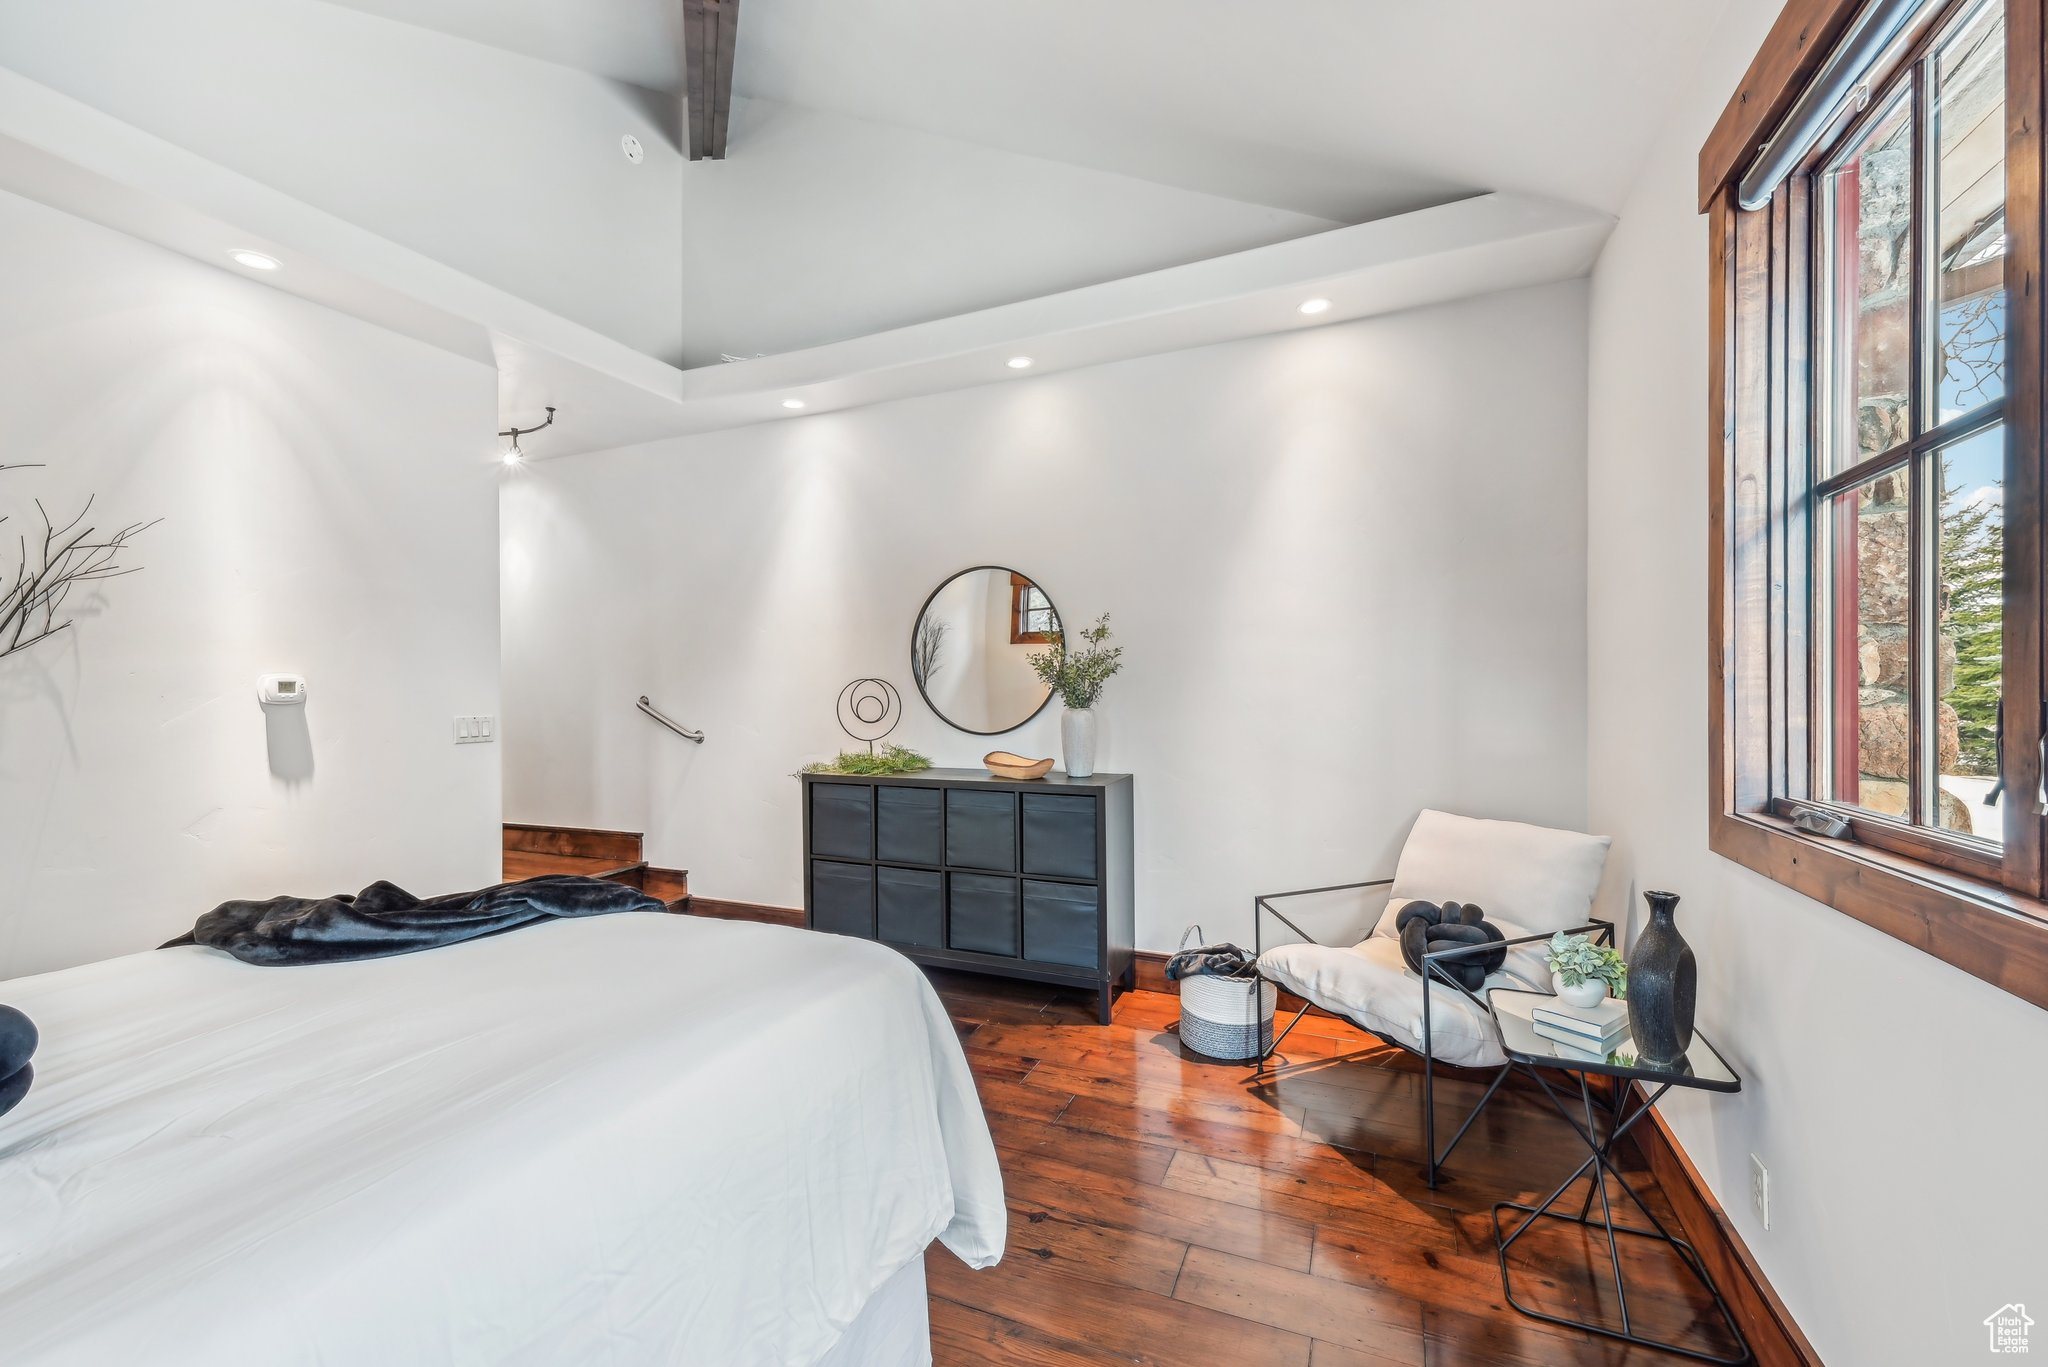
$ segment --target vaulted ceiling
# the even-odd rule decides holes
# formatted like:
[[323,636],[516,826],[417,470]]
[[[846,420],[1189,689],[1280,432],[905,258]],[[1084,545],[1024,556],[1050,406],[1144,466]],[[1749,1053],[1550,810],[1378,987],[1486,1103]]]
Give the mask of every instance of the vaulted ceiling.
[[[813,351],[1051,298],[1236,258],[1500,191],[1564,202],[1593,235],[1566,253],[1581,272],[1665,115],[1666,75],[1711,26],[1724,0],[1132,0],[1082,6],[1027,0],[742,0],[727,160],[685,161],[681,117],[683,0],[8,0],[0,3],[0,123],[40,156],[74,133],[125,166],[197,158],[167,181],[174,196],[203,177],[244,208],[269,191],[282,212],[312,211],[629,351],[611,370],[636,374],[653,357],[657,391],[724,358],[783,357],[796,367],[776,383],[816,381]],[[1502,229],[1500,249],[1561,270],[1528,233]],[[526,408],[555,400],[530,374],[505,391]],[[1349,307],[1333,280],[1303,283]],[[279,283],[315,278],[295,265]]]
[[[1658,124],[1673,69],[1720,9],[1712,0],[1285,0],[1127,0],[1084,6],[1021,0],[743,0],[735,91],[1341,222],[1355,222],[1479,190],[1518,189],[1612,211]],[[352,7],[656,90],[680,89],[676,0],[335,0]]]

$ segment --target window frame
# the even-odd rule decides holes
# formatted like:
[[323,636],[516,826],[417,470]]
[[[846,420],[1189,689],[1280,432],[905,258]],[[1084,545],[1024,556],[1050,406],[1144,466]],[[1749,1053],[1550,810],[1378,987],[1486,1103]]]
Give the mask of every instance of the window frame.
[[[1931,236],[1940,227],[1929,174],[1940,154],[1928,146],[1933,110],[1924,64],[1980,0],[1945,0],[1871,91],[1865,108],[1840,122],[1799,164],[1769,212],[1787,215],[1787,247],[1805,238],[1812,263],[1828,263],[1831,221],[1814,187],[1904,101],[1915,173],[1910,211],[1914,232],[1909,290],[1908,434],[1905,440],[1822,473],[1841,413],[1834,410],[1831,369],[1839,358],[1820,345],[1822,272],[1810,263],[1806,273],[1805,326],[1811,349],[1806,386],[1801,386],[1788,358],[1785,402],[1788,423],[1805,423],[1808,447],[1775,454],[1793,465],[1786,473],[1787,496],[1807,502],[1797,533],[1808,544],[1788,543],[1787,557],[1804,552],[1810,575],[1803,595],[1787,597],[1786,612],[1807,603],[1810,690],[1805,727],[1808,762],[1802,776],[1789,741],[1785,781],[1774,794],[1779,808],[1818,807],[1848,822],[1859,842],[2010,887],[2009,831],[1994,843],[1936,829],[1914,810],[1939,779],[1924,773],[1930,741],[1921,726],[1932,713],[1934,670],[1920,652],[1934,629],[1925,619],[1927,580],[1937,572],[1924,537],[1931,518],[1938,530],[1940,492],[1931,457],[1995,426],[2007,430],[2007,479],[2017,452],[2004,394],[1946,422],[1927,422],[1940,385],[1931,368],[1926,329],[1938,317],[1937,300],[1928,292],[1938,259]],[[1824,795],[1819,727],[1832,725],[1819,606],[1828,587],[1822,565],[1826,540],[1818,525],[1832,499],[1896,470],[1903,472],[1910,490],[1911,578],[1911,774],[1908,780],[1908,817],[1891,818]],[[2020,887],[2040,889],[2037,875],[2023,878]],[[1841,333],[1837,319],[1828,329],[1831,344]]]
[[1033,606],[1029,600],[1034,592],[1044,601],[1043,611],[1052,614],[1053,610],[1049,597],[1033,581],[1012,571],[1011,575],[1010,644],[1052,644],[1055,635],[1051,630],[1036,632],[1028,630],[1030,613],[1042,610]]
[[[1820,390],[1814,320],[1819,213],[1812,174],[1886,108],[1899,78],[1915,87],[1915,168],[1926,168],[1918,119],[1926,106],[1914,68],[1930,43],[1967,4],[1947,4],[1873,90],[1868,110],[1841,122],[1756,211],[1740,209],[1735,185],[1750,159],[1821,64],[1859,6],[1856,0],[1790,0],[1701,153],[1702,210],[1709,218],[1710,637],[1710,849],[2037,1004],[2048,1008],[2048,908],[2043,895],[2042,711],[2043,584],[2042,139],[2043,0],[1995,0],[2006,9],[2007,381],[2004,399],[1818,480],[1814,458]],[[1922,452],[1998,420],[2008,432],[2004,538],[2005,848],[1813,800],[1815,727],[1825,716],[1814,644],[1818,489],[1843,487],[1849,473],[1892,468],[1904,450],[1917,497],[1925,497]],[[1812,806],[1848,820],[1847,836],[1805,834],[1789,818]],[[1913,404],[1922,406],[1925,371],[1917,359],[1922,263],[1916,260]]]

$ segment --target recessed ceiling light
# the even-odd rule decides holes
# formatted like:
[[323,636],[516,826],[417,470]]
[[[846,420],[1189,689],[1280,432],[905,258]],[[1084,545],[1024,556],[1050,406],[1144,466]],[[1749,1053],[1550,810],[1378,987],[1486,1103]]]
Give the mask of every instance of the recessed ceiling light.
[[782,407],[789,410],[802,410],[806,405],[806,401],[798,398],[790,398],[782,401]]
[[1034,362],[1032,357],[1019,355],[1012,357],[1006,362],[1009,368],[1021,370],[1031,367]]
[[253,250],[237,249],[229,253],[231,259],[237,264],[252,270],[265,271],[273,271],[279,269],[281,263],[275,258]]
[[1302,303],[1299,307],[1299,312],[1305,315],[1314,315],[1323,313],[1331,308],[1331,301],[1326,298],[1312,298]]

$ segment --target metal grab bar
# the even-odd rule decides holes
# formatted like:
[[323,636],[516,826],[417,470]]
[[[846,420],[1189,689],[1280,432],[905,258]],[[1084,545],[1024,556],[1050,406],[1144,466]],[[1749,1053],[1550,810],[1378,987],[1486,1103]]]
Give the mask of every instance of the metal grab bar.
[[706,737],[703,732],[686,728],[665,715],[653,706],[646,695],[642,695],[637,701],[636,708],[685,739],[701,745]]

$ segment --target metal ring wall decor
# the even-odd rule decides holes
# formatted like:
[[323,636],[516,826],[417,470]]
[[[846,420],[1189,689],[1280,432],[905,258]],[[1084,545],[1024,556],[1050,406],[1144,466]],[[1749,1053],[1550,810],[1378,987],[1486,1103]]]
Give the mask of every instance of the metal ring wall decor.
[[853,680],[840,692],[837,704],[837,718],[842,730],[854,740],[866,742],[872,754],[874,744],[892,732],[900,720],[902,708],[900,693],[885,680],[871,677]]

